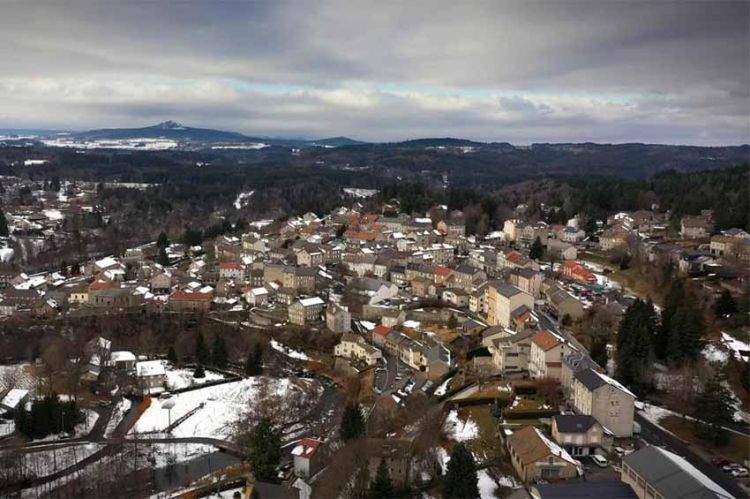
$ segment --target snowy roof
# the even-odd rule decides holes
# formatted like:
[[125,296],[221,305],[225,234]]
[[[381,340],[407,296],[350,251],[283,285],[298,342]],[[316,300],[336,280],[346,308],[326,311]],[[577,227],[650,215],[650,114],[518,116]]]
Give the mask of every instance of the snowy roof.
[[154,360],[150,361],[144,361],[136,363],[136,372],[137,376],[141,377],[146,376],[150,376],[165,375],[166,371],[164,365],[161,360]]
[[305,438],[300,440],[296,446],[292,449],[291,454],[297,456],[309,459],[316,453],[322,442],[318,440],[310,438]]
[[118,261],[114,258],[110,256],[111,257],[106,257],[96,261],[95,263],[98,268],[103,269],[114,266],[118,264]]
[[111,353],[110,358],[111,362],[115,362],[136,361],[136,356],[132,352],[128,351],[116,351]]
[[299,300],[302,305],[306,307],[308,306],[321,305],[325,303],[320,297],[312,297],[310,298],[303,298]]
[[14,388],[9,391],[4,398],[0,401],[0,405],[1,405],[10,409],[15,409],[23,400],[28,395],[29,391],[24,389],[20,389]]

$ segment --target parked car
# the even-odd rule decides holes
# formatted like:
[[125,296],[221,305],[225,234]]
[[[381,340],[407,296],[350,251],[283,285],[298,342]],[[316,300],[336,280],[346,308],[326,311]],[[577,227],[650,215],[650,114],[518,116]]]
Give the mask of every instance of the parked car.
[[713,458],[711,462],[716,466],[721,467],[726,466],[731,464],[731,461],[726,458],[722,456],[718,456]]
[[597,454],[591,454],[590,457],[593,462],[598,466],[604,468],[608,466],[608,460],[602,456],[601,456]]
[[746,477],[750,474],[747,469],[746,469],[742,467],[739,467],[731,471],[732,476],[737,478],[742,477]]

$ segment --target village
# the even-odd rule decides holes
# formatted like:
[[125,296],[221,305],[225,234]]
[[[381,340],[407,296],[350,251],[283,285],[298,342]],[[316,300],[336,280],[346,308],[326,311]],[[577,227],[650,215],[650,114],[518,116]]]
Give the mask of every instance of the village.
[[[257,489],[262,497],[353,497],[360,468],[374,481],[384,466],[394,492],[433,498],[450,460],[468,448],[476,465],[480,497],[577,497],[683,497],[711,492],[717,497],[738,497],[749,492],[747,462],[678,436],[661,423],[686,417],[668,396],[681,372],[659,362],[651,367],[658,394],[643,398],[617,378],[617,328],[634,302],[655,299],[646,279],[634,279],[634,267],[647,276],[663,268],[694,283],[707,296],[742,301],[750,258],[750,235],[739,228],[715,234],[711,212],[682,217],[678,228],[658,206],[649,211],[613,213],[607,220],[586,221],[575,216],[562,225],[528,220],[521,204],[499,230],[482,237],[467,233],[463,214],[440,204],[421,214],[403,214],[395,201],[367,210],[357,192],[332,213],[251,222],[241,233],[232,231],[199,241],[160,238],[115,254],[68,263],[62,268],[26,274],[14,248],[53,247],[66,228],[80,237],[82,216],[108,216],[87,203],[86,186],[64,184],[59,193],[30,209],[4,212],[9,229],[0,277],[0,315],[6,324],[34,322],[54,327],[118,323],[117,330],[165,320],[181,331],[168,349],[156,339],[130,338],[101,328],[66,351],[65,358],[52,362],[50,345],[23,358],[8,354],[0,367],[0,460],[17,462],[0,479],[0,485],[19,497],[54,497],[55,491],[91,490],[93,480],[109,474],[144,478],[145,492],[168,498],[193,491]],[[266,418],[281,431],[282,455],[270,481],[247,466],[242,435]],[[699,364],[709,370],[750,361],[750,343],[727,330],[706,339]],[[726,429],[743,442],[750,441],[747,393],[730,383],[736,413]],[[54,398],[61,418],[41,433],[17,414],[33,414],[32,406]],[[342,437],[349,407],[356,407],[364,426],[355,438]],[[79,407],[65,424],[66,404],[73,399]],[[605,317],[611,334],[593,336]],[[60,374],[74,381],[58,385]]]

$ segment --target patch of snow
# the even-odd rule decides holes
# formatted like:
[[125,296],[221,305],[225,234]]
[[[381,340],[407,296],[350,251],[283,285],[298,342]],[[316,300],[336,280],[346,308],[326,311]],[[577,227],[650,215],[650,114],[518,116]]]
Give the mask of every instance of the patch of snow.
[[750,361],[750,343],[738,340],[725,332],[722,332],[722,342],[726,345],[729,350],[733,352],[736,359],[741,361],[748,362]]
[[43,211],[44,216],[48,218],[50,220],[62,220],[64,217],[61,211],[57,209],[48,209]]
[[451,377],[447,379],[435,390],[434,394],[438,396],[444,396],[447,391],[448,386],[453,378],[454,377]]
[[300,352],[287,347],[281,343],[276,341],[275,339],[271,339],[270,345],[274,350],[278,351],[291,358],[306,361],[310,359],[304,352]]
[[479,428],[476,422],[469,418],[465,421],[461,421],[456,410],[451,410],[446,418],[443,429],[447,437],[459,442],[475,439],[479,436]]
[[350,188],[344,188],[343,191],[348,194],[356,198],[368,198],[373,196],[379,192],[378,190],[374,189]]
[[196,385],[203,384],[207,382],[225,379],[224,375],[208,369],[205,369],[205,378],[193,378],[194,370],[188,369],[180,369],[168,368],[166,372],[167,379],[166,383],[169,390],[177,390]]
[[221,145],[215,145],[211,147],[211,149],[218,150],[257,150],[269,147],[269,144],[261,143],[251,143],[247,144]]
[[236,209],[240,209],[248,205],[251,198],[255,191],[251,190],[252,191],[243,192],[239,193],[236,199],[233,204]]
[[725,364],[729,358],[729,354],[725,351],[713,344],[707,344],[704,348],[702,353],[704,357],[707,361],[721,364]]

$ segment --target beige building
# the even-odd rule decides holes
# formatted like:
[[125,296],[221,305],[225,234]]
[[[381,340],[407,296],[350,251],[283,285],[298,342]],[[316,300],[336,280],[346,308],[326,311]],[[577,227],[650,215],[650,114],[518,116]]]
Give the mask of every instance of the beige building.
[[488,349],[492,355],[494,371],[504,375],[526,371],[528,370],[528,362],[531,345],[531,339],[534,333],[531,329],[526,331],[493,339],[489,341]]
[[289,321],[293,324],[303,326],[307,323],[319,320],[325,302],[320,297],[314,297],[310,298],[303,298],[296,301],[289,305],[288,310]]
[[347,307],[336,304],[331,304],[326,311],[326,325],[328,329],[335,333],[348,333],[351,329],[351,314]]
[[340,343],[335,346],[334,351],[335,356],[362,362],[367,365],[372,365],[376,364],[378,359],[382,358],[382,352],[376,348],[368,344],[363,337],[355,334],[347,333],[342,336]]
[[578,413],[593,416],[602,426],[616,437],[620,438],[632,436],[633,428],[635,395],[617,381],[592,369],[584,369],[575,374],[572,393],[573,397],[572,404]]
[[547,437],[538,429],[532,426],[526,426],[512,433],[507,440],[507,445],[513,467],[521,480],[526,483],[536,480],[554,480],[575,478],[578,474],[577,463],[566,451]]
[[532,338],[529,355],[529,359],[528,368],[530,376],[535,379],[551,378],[560,381],[561,379],[562,358],[573,349],[564,343],[559,337],[546,330],[541,330],[535,334]]
[[533,311],[534,307],[534,300],[533,296],[510,284],[500,281],[491,281],[488,286],[488,298],[487,302],[488,316],[488,322],[492,325],[500,325],[504,327],[511,327],[512,323],[512,314],[521,307],[526,307],[529,311]]
[[587,415],[566,414],[554,416],[552,424],[552,438],[567,451],[571,455],[575,457],[593,454],[596,448],[609,446],[611,439],[607,437],[601,424],[597,422],[593,416]]

